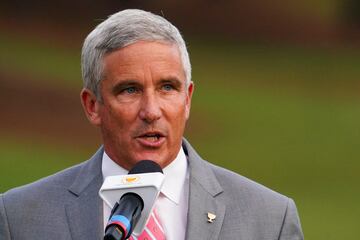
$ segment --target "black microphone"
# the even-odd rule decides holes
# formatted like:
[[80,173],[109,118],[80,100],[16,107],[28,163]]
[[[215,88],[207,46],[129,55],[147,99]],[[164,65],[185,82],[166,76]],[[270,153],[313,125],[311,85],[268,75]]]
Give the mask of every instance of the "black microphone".
[[[144,202],[142,198],[138,194],[131,192],[127,192],[121,196],[119,201],[114,206],[111,212],[110,217],[105,230],[104,240],[123,240],[128,239],[131,235],[141,215],[141,213],[144,207]],[[142,160],[137,163],[129,172],[128,174],[137,174],[155,172],[159,172],[163,173],[161,168],[156,162],[149,160]]]

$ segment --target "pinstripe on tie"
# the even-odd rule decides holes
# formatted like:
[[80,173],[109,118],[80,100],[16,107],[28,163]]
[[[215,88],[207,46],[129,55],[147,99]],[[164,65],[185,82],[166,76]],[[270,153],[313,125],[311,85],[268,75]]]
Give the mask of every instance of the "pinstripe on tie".
[[128,239],[133,240],[165,240],[165,234],[163,229],[161,225],[155,209],[154,209],[151,214],[149,218],[145,228],[141,235],[137,237],[136,236],[132,236]]

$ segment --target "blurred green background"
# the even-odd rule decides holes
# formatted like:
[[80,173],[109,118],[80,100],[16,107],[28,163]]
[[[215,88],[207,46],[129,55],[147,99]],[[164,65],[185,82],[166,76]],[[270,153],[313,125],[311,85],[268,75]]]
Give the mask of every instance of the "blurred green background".
[[360,40],[360,7],[358,1],[345,0],[291,1],[273,0],[271,4],[266,1],[230,1],[226,3],[196,0],[192,1],[93,1],[91,5],[86,2],[55,1],[50,4],[34,1],[24,3],[20,1],[4,2],[0,3],[0,134],[0,192],[31,182],[89,158],[101,143],[97,130],[90,126],[82,112],[79,100],[79,92],[81,88],[80,63],[81,44],[87,33],[106,16],[120,9],[131,8],[142,8],[163,15],[177,25],[183,33],[187,42],[192,62],[195,87],[191,116],[186,135],[202,157],[209,161],[233,170],[294,199],[298,207],[306,239],[356,239],[360,232],[358,225],[360,194],[359,188],[360,156]]

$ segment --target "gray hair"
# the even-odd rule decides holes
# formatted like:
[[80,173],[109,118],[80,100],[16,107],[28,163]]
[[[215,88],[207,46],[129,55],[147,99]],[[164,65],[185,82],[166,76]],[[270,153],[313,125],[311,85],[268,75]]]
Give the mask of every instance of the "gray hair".
[[178,29],[168,21],[162,17],[142,10],[132,9],[128,9],[116,13],[112,15],[107,19],[96,27],[86,38],[83,45],[81,58],[81,62],[83,85],[94,93],[98,99],[102,99],[99,88],[103,75],[104,65],[103,58],[106,54],[122,48],[139,41],[163,41],[178,45],[186,79],[186,86],[189,86],[191,79],[191,66],[189,57],[185,43]]

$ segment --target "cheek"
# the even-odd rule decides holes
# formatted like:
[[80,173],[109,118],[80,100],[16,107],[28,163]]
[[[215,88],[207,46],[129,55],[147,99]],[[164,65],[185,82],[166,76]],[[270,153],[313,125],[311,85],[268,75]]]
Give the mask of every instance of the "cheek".
[[182,133],[183,130],[189,114],[188,113],[188,109],[184,103],[182,102],[180,103],[175,105],[174,103],[171,107],[171,116],[173,124],[173,128]]
[[101,113],[102,121],[103,125],[105,125],[105,127],[109,125],[113,122],[112,120],[114,117],[114,113],[112,107],[108,105],[105,105],[103,108],[102,115]]
[[101,123],[102,132],[107,136],[113,139],[117,138],[116,135],[121,135],[123,130],[124,122],[120,114],[112,108],[107,106],[107,110],[102,114],[102,125]]
[[127,104],[108,104],[106,107],[107,111],[104,115],[107,120],[108,124],[110,124],[114,126],[123,127],[121,126],[125,127],[136,120],[136,111],[137,107],[132,104],[133,105]]

